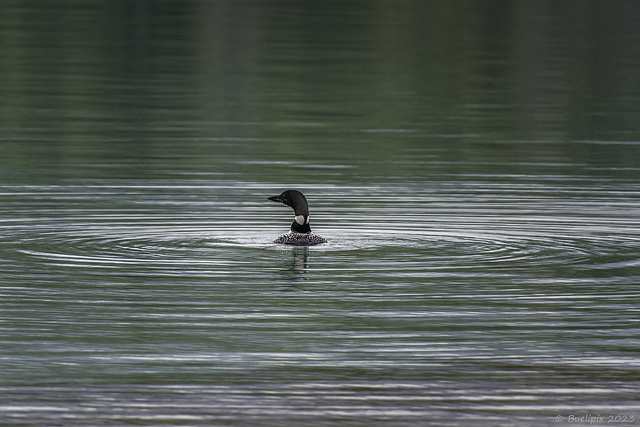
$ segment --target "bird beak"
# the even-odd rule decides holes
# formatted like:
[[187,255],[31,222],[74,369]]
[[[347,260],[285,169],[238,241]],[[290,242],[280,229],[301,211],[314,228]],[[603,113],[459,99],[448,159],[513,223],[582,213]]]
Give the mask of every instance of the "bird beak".
[[273,197],[268,197],[268,200],[284,203],[282,198],[279,196],[271,196]]

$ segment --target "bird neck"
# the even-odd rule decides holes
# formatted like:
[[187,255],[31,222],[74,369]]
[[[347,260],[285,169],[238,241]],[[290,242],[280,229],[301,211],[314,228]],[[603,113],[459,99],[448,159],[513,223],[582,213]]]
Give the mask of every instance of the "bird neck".
[[294,220],[291,226],[291,231],[298,233],[310,233],[311,229],[309,223],[309,215],[296,215]]

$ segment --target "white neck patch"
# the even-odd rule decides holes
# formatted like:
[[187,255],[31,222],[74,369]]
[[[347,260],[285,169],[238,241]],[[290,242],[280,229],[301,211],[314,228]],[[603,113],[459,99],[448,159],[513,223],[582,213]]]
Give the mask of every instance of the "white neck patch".
[[305,221],[305,219],[304,215],[296,215],[295,218],[296,223],[300,225],[304,225]]

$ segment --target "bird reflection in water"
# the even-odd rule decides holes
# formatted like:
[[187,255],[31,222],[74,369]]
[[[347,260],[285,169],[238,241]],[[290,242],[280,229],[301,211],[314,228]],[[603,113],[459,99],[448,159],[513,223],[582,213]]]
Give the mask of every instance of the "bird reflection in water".
[[295,283],[301,281],[308,280],[309,264],[309,247],[303,246],[299,246],[287,251],[290,252],[291,257],[286,261],[285,266],[281,271],[283,276]]

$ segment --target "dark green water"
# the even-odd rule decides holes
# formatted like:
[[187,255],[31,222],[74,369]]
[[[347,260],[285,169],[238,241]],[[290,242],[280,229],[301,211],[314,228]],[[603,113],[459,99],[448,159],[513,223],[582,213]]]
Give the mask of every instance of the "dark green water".
[[[0,425],[422,426],[640,425],[640,36],[640,4],[633,2],[422,2],[145,2],[15,1],[0,5]],[[292,249],[271,243],[292,223],[292,211],[265,199],[291,187],[303,190],[310,202],[313,230],[330,240],[325,246]]]

